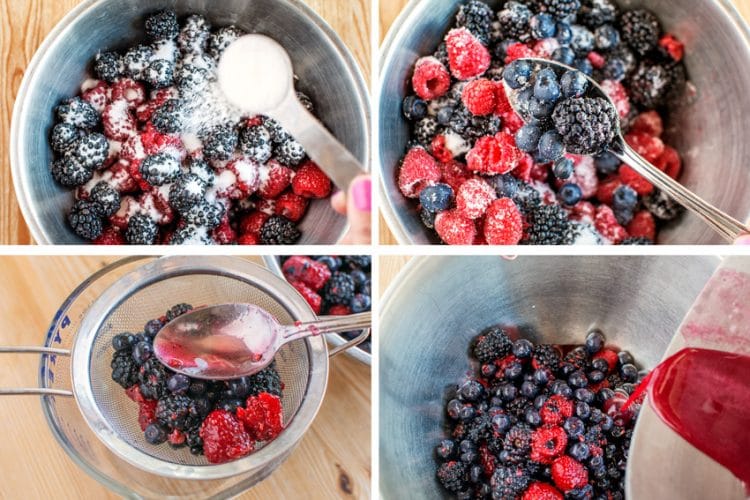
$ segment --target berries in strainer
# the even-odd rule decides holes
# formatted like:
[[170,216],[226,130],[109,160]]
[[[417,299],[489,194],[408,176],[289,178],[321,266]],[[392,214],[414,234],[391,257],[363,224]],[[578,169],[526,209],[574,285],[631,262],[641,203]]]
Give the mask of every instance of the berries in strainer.
[[234,414],[224,410],[213,410],[201,424],[200,435],[203,442],[203,451],[208,461],[214,464],[223,463],[237,459],[247,455],[254,450],[254,445],[249,435],[240,421]]
[[280,434],[283,429],[283,410],[280,399],[277,396],[264,392],[249,397],[246,401],[245,407],[239,407],[237,410],[237,417],[244,425],[249,435],[256,441],[267,441],[273,439]]

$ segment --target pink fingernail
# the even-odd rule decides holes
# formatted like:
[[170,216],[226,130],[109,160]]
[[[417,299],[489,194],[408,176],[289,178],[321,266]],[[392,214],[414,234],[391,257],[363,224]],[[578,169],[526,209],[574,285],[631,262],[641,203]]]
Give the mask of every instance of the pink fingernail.
[[352,194],[355,207],[359,210],[365,212],[370,212],[372,204],[371,195],[371,181],[368,177],[354,182],[355,183],[352,189]]
[[740,237],[735,240],[735,244],[738,245],[750,245],[750,235],[746,235]]

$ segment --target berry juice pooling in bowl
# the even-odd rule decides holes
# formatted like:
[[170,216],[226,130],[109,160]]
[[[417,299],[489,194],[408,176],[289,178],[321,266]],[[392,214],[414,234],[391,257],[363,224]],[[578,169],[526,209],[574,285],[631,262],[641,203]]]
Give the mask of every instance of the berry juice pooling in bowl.
[[[460,6],[454,25],[435,52],[416,61],[409,86],[413,92],[403,102],[403,114],[412,124],[412,138],[397,174],[401,193],[415,202],[423,223],[448,244],[649,244],[655,241],[660,227],[680,215],[680,207],[633,170],[592,141],[605,141],[614,119],[596,100],[575,100],[582,97],[582,78],[543,74],[534,85],[521,92],[527,116],[522,118],[513,110],[504,86],[519,90],[527,84],[532,72],[517,59],[540,58],[560,62],[596,79],[615,104],[627,143],[667,175],[677,179],[682,168],[679,153],[662,141],[663,116],[685,89],[686,73],[682,62],[683,46],[673,35],[663,32],[656,16],[645,10],[622,11],[612,0],[541,0],[533,2],[507,1],[497,13],[481,1],[471,0]],[[562,141],[569,142],[566,153]]]
[[[304,149],[278,122],[263,116],[245,116],[226,101],[217,83],[217,66],[225,49],[245,33],[233,26],[212,29],[205,17],[193,14],[179,23],[175,13],[166,10],[145,19],[146,40],[122,52],[102,51],[94,57],[93,70],[97,80],[86,80],[80,96],[67,100],[55,109],[57,121],[49,140],[56,157],[49,170],[58,183],[74,190],[75,201],[67,218],[73,231],[84,239],[103,244],[293,244],[301,237],[297,224],[303,219],[312,200],[326,198],[332,193],[331,181],[307,156]],[[311,112],[314,104],[301,93],[300,100]]]

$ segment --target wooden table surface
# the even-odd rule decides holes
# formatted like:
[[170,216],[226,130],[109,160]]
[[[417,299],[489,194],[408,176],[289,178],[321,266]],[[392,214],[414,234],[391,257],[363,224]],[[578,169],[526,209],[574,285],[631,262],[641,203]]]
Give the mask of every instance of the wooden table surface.
[[379,259],[379,289],[381,298],[386,291],[389,285],[405,265],[410,261],[412,257],[402,256],[381,256]]
[[[21,83],[26,66],[42,41],[60,19],[82,0],[0,0],[0,14],[2,21],[0,29],[0,84],[2,91],[0,98],[0,197],[0,244],[32,244],[33,240],[25,223],[16,199],[10,171],[9,140],[11,117],[16,94]],[[370,0],[303,0],[326,20],[339,35],[358,61],[365,77],[369,82],[371,65],[370,50]]]
[[[343,354],[331,361],[328,388],[320,411],[311,427],[289,459],[270,477],[240,497],[244,499],[370,498],[371,466],[371,399],[370,368]],[[0,446],[0,500],[53,498],[63,500],[95,499],[100,500],[118,498],[72,463],[47,427],[37,396],[14,396],[0,398],[0,426],[2,437]],[[116,258],[104,257],[0,257],[0,283],[4,284],[3,299],[0,303],[0,345],[41,345],[50,322],[61,303],[82,280]],[[34,355],[1,354],[0,387],[35,387],[38,374],[38,358]]]
[[[398,15],[409,0],[380,0],[379,17],[379,31],[381,43],[388,31]],[[379,215],[379,240],[381,244],[392,245],[398,245],[398,241],[394,237],[382,215]],[[750,23],[750,0],[732,0],[745,20]]]

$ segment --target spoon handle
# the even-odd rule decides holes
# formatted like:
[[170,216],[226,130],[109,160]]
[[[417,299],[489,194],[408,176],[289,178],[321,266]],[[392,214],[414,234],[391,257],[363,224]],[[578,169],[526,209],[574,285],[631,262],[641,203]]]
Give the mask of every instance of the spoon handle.
[[311,322],[294,325],[285,326],[282,328],[281,335],[284,343],[309,336],[333,333],[338,333],[367,328],[371,328],[371,312],[366,312],[343,316],[330,316]]
[[339,189],[346,191],[353,180],[357,176],[367,174],[366,170],[356,157],[335,138],[316,117],[311,114],[299,101],[295,93],[291,92],[282,105],[272,113],[272,117],[279,121],[304,148],[309,157],[328,175]]
[[739,221],[704,200],[650,163],[629,146],[621,137],[618,145],[621,149],[615,148],[611,150],[619,159],[630,166],[650,182],[675,201],[700,217],[710,226],[728,241],[733,243],[740,235],[750,233],[750,229]]

